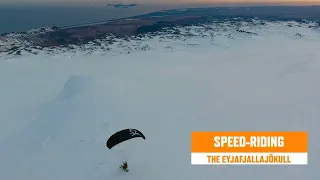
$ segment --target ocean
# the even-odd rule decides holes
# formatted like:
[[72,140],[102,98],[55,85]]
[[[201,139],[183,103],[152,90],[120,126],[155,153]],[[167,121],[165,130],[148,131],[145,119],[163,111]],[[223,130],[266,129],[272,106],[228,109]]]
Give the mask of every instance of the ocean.
[[122,18],[139,15],[161,10],[166,7],[155,6],[139,5],[135,7],[127,8],[119,8],[109,7],[106,5],[103,6],[72,6],[74,7],[66,6],[0,6],[0,33],[17,32],[21,32],[40,27],[47,26],[56,26],[60,27],[100,21]]

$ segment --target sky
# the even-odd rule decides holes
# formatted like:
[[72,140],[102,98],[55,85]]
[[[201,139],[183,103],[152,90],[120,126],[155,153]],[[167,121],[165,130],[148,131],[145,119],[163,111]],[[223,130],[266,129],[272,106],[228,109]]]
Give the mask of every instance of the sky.
[[123,0],[119,1],[111,0],[112,1],[104,0],[96,0],[92,1],[86,0],[0,0],[0,4],[34,4],[67,4],[65,3],[72,5],[87,4],[98,3],[96,4],[105,3],[128,3],[149,4],[231,4],[241,4],[245,3],[256,4],[292,4],[303,5],[316,4],[320,4],[320,0],[174,0],[176,1],[168,0],[160,0],[162,1],[154,0]]

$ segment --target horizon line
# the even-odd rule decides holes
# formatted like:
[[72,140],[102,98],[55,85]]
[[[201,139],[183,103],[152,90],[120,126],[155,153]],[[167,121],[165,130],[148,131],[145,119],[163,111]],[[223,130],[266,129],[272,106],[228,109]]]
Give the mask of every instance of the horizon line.
[[[280,3],[270,2],[271,3],[265,2],[218,2],[214,3],[214,2],[210,3],[204,2],[193,3],[189,2],[173,3],[160,2],[148,3],[133,3],[138,5],[139,6],[172,6],[170,7],[179,6],[223,6],[227,7],[232,6],[320,6],[320,2],[309,1],[306,1],[302,2],[286,2]],[[13,2],[8,3],[4,2],[5,3],[0,3],[0,7],[3,6],[75,6],[73,7],[82,6],[89,6],[87,5],[95,6],[99,6],[103,5],[107,6],[110,2],[77,2],[76,4],[73,2],[43,2],[15,3],[11,3]],[[125,5],[130,3],[121,3]]]

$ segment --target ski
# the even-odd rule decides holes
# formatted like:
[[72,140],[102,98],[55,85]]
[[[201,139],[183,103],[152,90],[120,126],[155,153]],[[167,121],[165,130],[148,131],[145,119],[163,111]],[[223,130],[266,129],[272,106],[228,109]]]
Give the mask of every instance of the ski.
[[124,169],[120,166],[119,168],[126,172],[130,171],[128,169]]

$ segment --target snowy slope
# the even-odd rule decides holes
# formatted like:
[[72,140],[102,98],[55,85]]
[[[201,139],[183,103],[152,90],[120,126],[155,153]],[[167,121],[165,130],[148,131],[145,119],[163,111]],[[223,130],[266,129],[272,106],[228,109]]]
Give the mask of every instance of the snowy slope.
[[[97,49],[88,53],[83,51],[61,52],[50,55],[41,52],[36,55],[3,58],[0,62],[0,129],[0,179],[7,180],[158,180],[196,179],[201,180],[217,179],[222,180],[311,180],[320,179],[317,169],[320,147],[317,141],[320,137],[319,129],[320,105],[320,35],[319,30],[310,28],[304,25],[290,27],[275,23],[269,23],[267,28],[249,28],[258,35],[250,35],[236,31],[219,31],[214,40],[200,36],[190,37],[180,40],[170,38],[159,40],[157,36],[140,41],[152,47],[147,51],[135,51],[126,55],[121,47],[114,46],[111,54]],[[309,131],[309,166],[190,166],[190,131],[295,131]],[[140,130],[147,136],[145,141],[137,139],[123,144],[113,151],[108,150],[105,145],[107,138],[118,130],[132,127]],[[118,166],[120,161],[128,158],[130,173],[120,172]],[[297,32],[304,36],[296,36]]]

